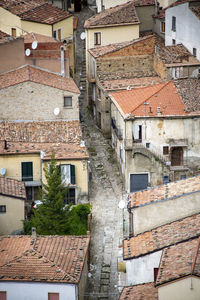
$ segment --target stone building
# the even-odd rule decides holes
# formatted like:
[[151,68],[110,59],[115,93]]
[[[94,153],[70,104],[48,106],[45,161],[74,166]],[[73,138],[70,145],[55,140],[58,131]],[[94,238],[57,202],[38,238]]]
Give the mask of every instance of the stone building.
[[[199,115],[198,92],[200,88],[198,79],[187,79],[177,81],[177,88],[173,81],[165,82],[150,86],[123,91],[115,92],[111,92],[109,95],[112,101],[111,108],[112,145],[116,152],[125,183],[125,187],[127,191],[132,192],[147,188],[148,186],[159,185],[167,179],[172,181],[189,176],[197,171],[199,167],[200,158],[199,149],[200,138],[198,129],[200,120]],[[185,88],[191,85],[195,86],[195,90]]]

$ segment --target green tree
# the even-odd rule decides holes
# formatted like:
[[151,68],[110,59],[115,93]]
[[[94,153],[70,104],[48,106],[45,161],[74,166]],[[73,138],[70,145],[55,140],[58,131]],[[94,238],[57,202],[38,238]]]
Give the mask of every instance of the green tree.
[[86,235],[88,230],[88,215],[90,212],[91,207],[90,204],[80,204],[75,206],[70,210],[70,211],[69,215],[67,219],[67,234],[72,235]]
[[61,178],[60,166],[56,164],[54,156],[52,156],[49,166],[46,166],[44,169],[46,180],[46,184],[42,183],[42,187],[40,191],[40,199],[42,203],[34,210],[34,214],[31,219],[31,225],[36,227],[37,233],[43,235],[62,235],[66,234],[67,228],[67,218],[70,212],[70,205],[65,206],[64,198],[68,190],[63,184]]

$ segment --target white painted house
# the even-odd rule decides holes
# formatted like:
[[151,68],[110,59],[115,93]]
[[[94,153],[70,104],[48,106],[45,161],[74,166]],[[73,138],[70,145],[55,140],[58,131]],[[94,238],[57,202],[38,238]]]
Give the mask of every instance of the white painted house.
[[87,280],[88,250],[90,236],[34,236],[5,236],[0,238],[0,299],[13,300],[19,299],[22,300],[75,300],[84,299],[84,292]]
[[200,1],[185,1],[183,2],[177,1],[166,9],[165,14],[165,42],[166,46],[179,44],[183,44],[199,61],[200,59],[200,37],[199,33],[200,25]]

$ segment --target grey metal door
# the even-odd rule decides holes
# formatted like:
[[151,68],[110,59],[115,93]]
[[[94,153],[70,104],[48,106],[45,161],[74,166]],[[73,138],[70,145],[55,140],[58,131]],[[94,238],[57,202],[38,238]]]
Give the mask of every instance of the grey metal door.
[[148,184],[148,174],[131,174],[130,177],[130,191],[131,193],[134,192],[142,190],[147,188]]

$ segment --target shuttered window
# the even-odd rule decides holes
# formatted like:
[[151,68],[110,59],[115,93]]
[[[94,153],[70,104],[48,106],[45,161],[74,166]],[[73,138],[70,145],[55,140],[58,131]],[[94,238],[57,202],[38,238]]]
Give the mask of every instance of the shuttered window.
[[33,181],[33,163],[31,162],[23,162],[21,163],[22,175],[22,181]]
[[48,293],[48,300],[59,300],[59,293]]
[[67,165],[62,164],[64,165],[61,165],[61,178],[63,183],[67,185],[70,184],[75,184],[75,166],[70,164],[65,164]]

